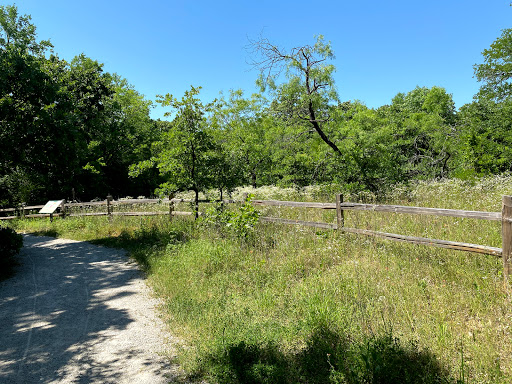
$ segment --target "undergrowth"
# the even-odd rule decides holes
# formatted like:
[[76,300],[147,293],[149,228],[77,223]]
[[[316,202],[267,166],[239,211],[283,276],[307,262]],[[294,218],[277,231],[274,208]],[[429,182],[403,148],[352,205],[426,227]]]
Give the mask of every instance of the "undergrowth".
[[22,236],[16,233],[13,229],[6,227],[0,227],[0,281],[4,280],[8,278],[13,274],[15,266],[17,265],[16,255],[18,254],[23,245],[23,240]]
[[[254,223],[252,211],[232,206],[215,210],[197,222],[183,219],[151,218],[81,218],[49,221],[26,220],[11,224],[22,230],[93,241],[99,244],[126,248],[146,270],[149,282],[165,303],[163,310],[172,332],[184,340],[180,361],[191,379],[226,383],[510,383],[512,379],[512,313],[510,288],[504,286],[501,260],[496,257],[392,242],[360,236],[266,223]],[[348,212],[344,218],[347,226],[500,246],[499,226],[491,222],[406,215]],[[499,211],[502,194],[512,193],[512,178],[502,178],[477,182],[448,181],[416,184],[411,190],[401,186],[386,196],[387,203],[473,210]],[[265,215],[280,215],[312,221],[336,222],[332,212],[273,208],[264,210]],[[314,199],[301,192],[299,200]],[[287,199],[294,198],[288,190]],[[371,195],[360,199],[372,200]]]

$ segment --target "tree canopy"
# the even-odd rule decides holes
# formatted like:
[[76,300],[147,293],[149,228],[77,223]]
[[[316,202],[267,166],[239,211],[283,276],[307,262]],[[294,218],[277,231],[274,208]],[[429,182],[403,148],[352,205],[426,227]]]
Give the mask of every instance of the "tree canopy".
[[440,86],[420,87],[398,93],[388,105],[370,109],[358,100],[340,100],[334,80],[334,55],[331,44],[318,35],[314,43],[285,49],[263,37],[250,42],[252,63],[259,71],[260,93],[247,96],[242,90],[233,90],[211,102],[203,102],[199,87],[192,87],[179,99],[170,94],[156,97],[156,103],[169,108],[166,121],[151,119],[150,114],[153,103],[142,95],[120,75],[106,72],[101,62],[82,54],[69,61],[59,58],[49,40],[38,40],[35,27],[28,15],[19,15],[16,6],[0,6],[0,205],[15,205],[24,202],[39,202],[52,198],[68,198],[73,195],[82,200],[113,194],[118,196],[164,194],[189,190],[194,191],[197,201],[199,192],[216,189],[222,194],[242,185],[259,186],[273,184],[300,188],[312,184],[337,184],[341,190],[354,191],[368,190],[378,193],[396,183],[406,183],[412,180],[449,177],[468,177],[512,171],[511,106],[512,30],[505,30],[489,48],[483,51],[483,63],[474,66],[475,74],[482,86],[474,101],[456,110],[452,95]]
[[480,64],[475,64],[474,69],[477,80],[483,83],[479,93],[479,97],[490,98],[496,101],[504,101],[512,96],[512,29],[506,29],[502,31],[501,36],[494,41],[489,48],[483,51],[484,62]]

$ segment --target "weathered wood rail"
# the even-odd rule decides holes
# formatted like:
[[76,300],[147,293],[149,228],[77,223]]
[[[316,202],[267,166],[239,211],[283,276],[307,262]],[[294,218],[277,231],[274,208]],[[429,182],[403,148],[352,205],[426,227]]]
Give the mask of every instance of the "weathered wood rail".
[[[98,201],[82,202],[64,203],[60,212],[52,215],[54,217],[102,216],[155,216],[159,215],[188,216],[194,214],[191,212],[170,210],[172,211],[166,211],[146,212],[136,211],[132,212],[114,211],[114,208],[124,205],[161,204],[168,204],[172,207],[178,203],[193,203],[196,201],[192,199],[173,198],[169,199],[130,199],[114,200],[108,197],[106,200]],[[6,208],[0,209],[0,214],[7,213],[14,213],[7,216],[0,216],[0,220],[9,220],[23,218],[45,218],[50,217],[50,214],[29,213],[41,209],[45,205],[23,206],[16,208]],[[210,200],[200,199],[198,203],[219,203],[228,204],[238,202],[234,200]],[[105,211],[95,212],[86,212],[85,210],[93,208],[97,209],[105,205]],[[74,208],[81,209],[84,211],[77,213],[71,213],[70,210]]]
[[[338,194],[335,203],[282,201],[274,200],[252,200],[251,204],[255,206],[266,206],[336,210],[336,223],[329,223],[297,220],[264,216],[260,217],[260,221],[275,223],[306,226],[315,228],[336,230],[342,232],[383,238],[390,240],[437,247],[455,250],[499,256],[503,259],[504,277],[506,281],[512,273],[512,196],[504,196],[502,203],[502,212],[487,212],[394,205],[363,204],[361,203],[343,202],[343,195]],[[422,215],[427,215],[495,221],[501,221],[502,227],[502,249],[483,245],[445,240],[402,235],[371,230],[345,227],[345,210]],[[145,216],[168,215],[171,219],[175,216],[191,216],[193,212],[175,211],[175,203],[194,203],[193,199],[182,199],[170,197],[169,199],[127,199],[114,201],[110,195],[106,200],[93,202],[79,203],[65,203],[61,212],[52,216],[110,216]],[[114,207],[122,205],[155,204],[155,203],[168,204],[169,209],[155,212],[130,212],[114,211]],[[15,208],[0,209],[0,213],[18,213],[14,215],[0,217],[0,220],[7,220],[22,217],[47,217],[51,215],[33,214],[29,213],[44,206],[41,205]],[[99,206],[106,206],[106,210],[102,212],[88,212],[70,213],[71,208],[99,207]],[[233,200],[199,200],[199,203],[209,203],[213,202],[227,204],[241,202]]]
[[[340,193],[336,198],[336,203],[298,202],[266,200],[253,200],[252,204],[256,206],[274,206],[304,208],[331,209],[336,211],[336,224],[329,223],[294,220],[272,217],[261,217],[261,221],[285,224],[301,225],[318,228],[337,230],[344,233],[350,233],[383,238],[390,240],[444,248],[448,249],[492,255],[502,257],[504,270],[504,277],[506,281],[512,273],[512,196],[503,196],[502,212],[467,211],[463,210],[418,207],[394,205],[384,205],[343,202],[343,197]],[[440,216],[483,220],[502,221],[502,249],[483,245],[404,235],[357,228],[348,228],[344,226],[345,210],[382,212],[407,214]]]

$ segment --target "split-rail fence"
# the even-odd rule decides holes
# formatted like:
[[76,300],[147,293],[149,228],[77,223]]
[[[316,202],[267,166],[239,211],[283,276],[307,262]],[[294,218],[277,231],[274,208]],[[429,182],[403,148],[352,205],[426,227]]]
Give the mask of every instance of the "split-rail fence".
[[[260,217],[260,221],[296,225],[335,230],[345,233],[351,233],[384,238],[390,240],[491,255],[501,257],[503,261],[504,275],[506,282],[512,273],[512,196],[504,196],[502,202],[502,212],[488,212],[392,205],[367,204],[347,202],[343,202],[343,195],[338,194],[334,203],[281,201],[273,200],[250,200],[254,206],[272,206],[302,208],[312,208],[328,210],[336,210],[336,223],[329,223],[295,220],[276,217]],[[363,229],[345,227],[344,212],[349,210],[398,213],[405,214],[443,216],[494,221],[501,221],[502,248],[493,247],[475,244],[389,233]],[[8,216],[0,217],[0,221],[24,217],[30,218],[35,217],[74,216],[142,216],[169,215],[170,218],[181,215],[193,215],[193,212],[179,211],[175,210],[175,203],[193,203],[195,200],[173,198],[171,195],[169,199],[126,199],[114,201],[110,195],[103,201],[81,203],[63,203],[60,212],[52,215],[46,214],[35,214],[31,212],[44,206],[23,206],[19,208],[0,209],[0,214],[13,213]],[[115,206],[130,204],[135,204],[167,203],[169,207],[167,211],[153,212],[130,212],[114,211]],[[85,207],[94,207],[106,205],[106,210],[99,212],[84,212]],[[209,200],[200,200],[199,203],[209,203],[214,202],[226,204],[241,202],[232,200],[213,201]],[[81,209],[83,212],[71,212]]]

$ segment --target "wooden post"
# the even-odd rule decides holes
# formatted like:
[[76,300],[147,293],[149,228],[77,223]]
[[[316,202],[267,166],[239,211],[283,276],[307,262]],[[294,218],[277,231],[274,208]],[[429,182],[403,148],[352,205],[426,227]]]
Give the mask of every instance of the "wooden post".
[[66,206],[67,200],[64,200],[61,207],[62,214],[62,218],[65,219],[67,214],[67,204]]
[[505,283],[508,281],[509,277],[512,273],[512,196],[503,196],[502,215],[502,252],[504,272],[503,271]]
[[337,194],[336,197],[336,203],[337,223],[337,230],[341,232],[341,228],[343,228],[344,224],[344,211],[341,206],[341,204],[343,201],[343,194]]
[[172,221],[173,217],[174,208],[174,204],[173,200],[175,196],[175,194],[170,194],[169,197],[169,220]]
[[111,220],[112,222],[112,209],[111,202],[113,199],[112,195],[108,194],[110,195],[107,195],[107,214],[110,222]]
[[244,205],[247,200],[248,198],[248,193],[246,192],[244,193],[243,194],[242,198],[242,202]]

